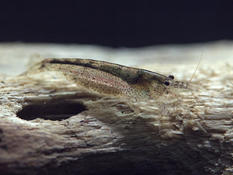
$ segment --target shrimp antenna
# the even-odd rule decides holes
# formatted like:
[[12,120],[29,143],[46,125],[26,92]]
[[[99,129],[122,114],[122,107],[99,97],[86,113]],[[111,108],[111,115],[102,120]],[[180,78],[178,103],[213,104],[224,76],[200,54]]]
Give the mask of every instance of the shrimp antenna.
[[203,56],[203,52],[201,52],[200,58],[198,63],[196,67],[194,72],[193,73],[189,82],[191,82],[193,78],[194,78],[199,66]]

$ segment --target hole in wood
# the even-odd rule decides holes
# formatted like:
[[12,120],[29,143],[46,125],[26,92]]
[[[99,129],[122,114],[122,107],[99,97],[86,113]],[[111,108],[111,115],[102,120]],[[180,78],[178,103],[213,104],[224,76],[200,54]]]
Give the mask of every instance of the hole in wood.
[[86,108],[82,103],[78,102],[58,102],[54,103],[48,102],[50,103],[42,104],[31,104],[24,107],[23,108],[23,109],[18,112],[17,111],[17,116],[22,119],[27,120],[32,120],[38,118],[40,118],[50,120],[64,120],[70,117],[78,114],[86,110]]

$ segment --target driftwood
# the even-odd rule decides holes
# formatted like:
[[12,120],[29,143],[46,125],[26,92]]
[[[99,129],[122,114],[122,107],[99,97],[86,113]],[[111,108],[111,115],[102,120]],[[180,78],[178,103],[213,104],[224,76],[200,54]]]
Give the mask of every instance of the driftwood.
[[59,72],[41,72],[30,75],[7,77],[1,77],[0,90],[0,174],[128,174],[161,174],[170,175],[174,174],[213,175],[233,175],[233,78],[232,74],[233,64],[224,64],[216,68],[214,64],[207,68],[200,68],[198,75],[191,83],[191,90],[173,90],[157,99],[148,101],[130,101],[126,99],[112,96],[105,96],[82,88],[67,79]]

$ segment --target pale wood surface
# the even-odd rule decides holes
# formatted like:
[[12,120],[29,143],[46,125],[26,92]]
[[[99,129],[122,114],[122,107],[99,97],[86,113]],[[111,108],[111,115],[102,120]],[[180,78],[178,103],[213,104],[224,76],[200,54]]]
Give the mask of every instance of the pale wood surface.
[[[88,46],[44,45],[0,44],[0,65],[1,69],[0,94],[0,174],[56,174],[108,174],[112,173],[125,174],[201,174],[233,175],[233,45],[230,41],[203,45],[153,47],[127,50],[122,48],[118,50]],[[68,80],[58,72],[44,72],[27,76],[15,76],[26,70],[25,66],[45,57],[80,57],[101,59],[127,65],[133,65],[166,74],[174,74],[179,80],[188,81],[197,65],[200,55],[203,55],[199,68],[192,82],[190,90],[173,90],[158,99],[145,102],[131,102],[124,99],[103,96],[81,88]]]

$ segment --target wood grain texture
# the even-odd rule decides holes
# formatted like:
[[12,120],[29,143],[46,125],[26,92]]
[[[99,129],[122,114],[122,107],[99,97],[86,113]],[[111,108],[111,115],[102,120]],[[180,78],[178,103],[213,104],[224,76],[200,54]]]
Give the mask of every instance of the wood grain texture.
[[[233,69],[232,62],[217,64],[213,62],[201,66],[193,80],[190,90],[184,90],[170,89],[169,93],[165,94],[158,99],[154,100],[132,102],[126,99],[112,96],[103,95],[78,86],[72,81],[66,78],[63,73],[55,71],[36,72],[26,76],[1,76],[0,94],[0,174],[156,174],[231,175],[233,171]],[[192,73],[190,66],[167,64],[163,71],[179,72],[176,76],[182,81]],[[153,70],[158,64],[143,67]],[[160,65],[161,70],[164,65]]]

